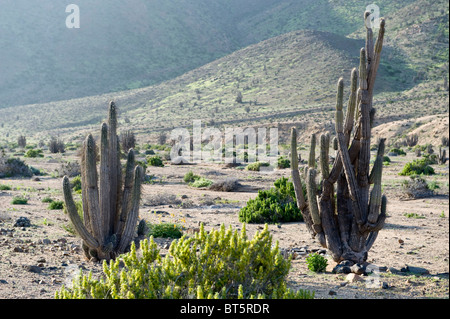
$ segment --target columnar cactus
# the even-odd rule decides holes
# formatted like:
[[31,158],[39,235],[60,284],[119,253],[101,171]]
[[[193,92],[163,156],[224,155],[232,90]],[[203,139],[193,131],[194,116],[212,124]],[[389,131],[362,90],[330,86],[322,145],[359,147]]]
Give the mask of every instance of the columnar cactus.
[[[337,262],[348,261],[355,263],[364,263],[367,259],[367,255],[385,221],[387,198],[381,194],[381,181],[385,139],[380,139],[377,156],[371,171],[369,170],[371,129],[374,112],[372,105],[373,90],[383,42],[385,22],[382,18],[378,38],[374,46],[372,30],[366,25],[367,30],[366,45],[360,52],[359,81],[358,86],[358,70],[352,69],[350,92],[346,114],[344,119],[343,105],[344,87],[342,78],[338,80],[335,122],[337,136],[333,141],[337,156],[330,171],[328,164],[328,152],[330,145],[330,138],[327,134],[320,136],[320,151],[321,187],[317,188],[315,164],[310,161],[314,158],[315,139],[312,139],[311,153],[306,178],[307,202],[302,191],[302,182],[298,173],[298,163],[295,159],[297,155],[297,131],[292,127],[291,146],[292,177],[298,206],[302,213],[308,229],[313,237],[316,237],[322,246],[328,249],[333,260]],[[364,18],[368,19],[370,13],[366,12]]]
[[63,192],[68,215],[75,229],[82,239],[84,252],[87,258],[101,260],[114,258],[128,249],[134,237],[138,216],[141,187],[141,178],[142,172],[140,166],[136,166],[133,149],[129,150],[126,164],[124,181],[122,184],[122,169],[119,156],[120,152],[117,134],[117,122],[116,107],[114,102],[110,102],[108,122],[102,124],[101,130],[99,174],[97,170],[96,147],[93,136],[89,134],[84,142],[81,163],[83,221],[79,215],[73,199],[69,179],[66,175],[63,179]]
[[447,160],[446,155],[446,151],[444,148],[443,150],[441,146],[439,148],[438,163],[441,164],[445,164]]

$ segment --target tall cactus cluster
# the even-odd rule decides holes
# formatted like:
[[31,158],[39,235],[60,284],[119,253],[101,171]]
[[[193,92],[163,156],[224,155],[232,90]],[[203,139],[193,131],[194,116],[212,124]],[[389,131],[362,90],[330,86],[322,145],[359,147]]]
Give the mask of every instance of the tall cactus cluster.
[[[372,105],[374,85],[381,54],[386,23],[381,19],[378,37],[374,44],[373,31],[368,23],[365,24],[367,33],[365,47],[361,49],[359,71],[355,67],[351,73],[350,95],[345,116],[343,109],[344,91],[343,78],[339,79],[337,86],[337,97],[335,119],[336,137],[332,139],[333,149],[337,152],[332,168],[329,167],[329,159],[330,137],[328,133],[321,135],[319,141],[320,154],[319,163],[316,168],[315,157],[316,135],[312,136],[308,166],[305,176],[306,182],[307,200],[303,193],[297,158],[297,131],[293,127],[291,131],[291,172],[298,206],[302,213],[308,229],[312,236],[317,238],[321,245],[329,250],[331,256],[335,262],[349,261],[353,263],[364,263],[367,259],[367,255],[386,219],[386,198],[381,191],[381,182],[385,139],[380,139],[376,159],[370,172],[370,151],[371,129],[375,110]],[[317,169],[321,171],[321,182],[317,183]],[[365,22],[370,18],[367,11],[364,16]]]
[[93,136],[89,134],[83,144],[81,159],[82,203],[83,211],[82,218],[78,213],[72,194],[69,179],[66,175],[62,180],[64,199],[69,217],[75,229],[83,241],[83,249],[87,258],[97,260],[112,259],[128,249],[134,237],[138,216],[141,187],[141,177],[143,173],[141,167],[136,165],[133,149],[129,149],[123,181],[122,177],[122,166],[120,160],[120,148],[117,133],[117,110],[114,102],[110,102],[108,120],[101,126],[99,170],[97,173],[97,163],[96,146]]

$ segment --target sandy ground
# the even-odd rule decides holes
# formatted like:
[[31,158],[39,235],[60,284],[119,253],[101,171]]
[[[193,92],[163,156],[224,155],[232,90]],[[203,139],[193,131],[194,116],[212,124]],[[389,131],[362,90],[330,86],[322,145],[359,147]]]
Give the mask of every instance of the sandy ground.
[[[345,274],[332,274],[333,263],[330,259],[326,273],[314,273],[308,270],[305,260],[306,255],[297,254],[292,262],[292,269],[287,280],[291,287],[315,291],[316,298],[449,298],[449,228],[448,165],[434,165],[437,175],[426,178],[430,182],[435,181],[439,187],[432,197],[404,201],[400,185],[405,178],[397,174],[406,162],[414,158],[414,153],[405,157],[392,157],[392,163],[384,168],[383,189],[388,198],[388,216],[385,228],[380,231],[378,238],[369,254],[369,261],[374,269],[373,275],[360,277],[355,281],[348,281]],[[12,190],[0,191],[0,299],[51,299],[63,284],[69,285],[73,277],[81,271],[101,275],[101,265],[87,261],[80,248],[81,240],[66,230],[70,223],[68,217],[60,210],[49,210],[47,203],[41,203],[42,199],[49,196],[56,200],[62,200],[61,179],[49,175],[41,176],[39,181],[21,178],[0,179],[0,185],[10,185]],[[203,165],[181,166],[149,167],[146,173],[154,175],[153,184],[144,184],[139,217],[153,223],[175,222],[183,226],[186,233],[192,232],[203,222],[206,229],[217,228],[222,224],[239,229],[243,228],[238,219],[238,212],[248,199],[256,197],[257,190],[271,187],[276,179],[282,176],[289,177],[290,169],[276,170],[270,173],[252,172],[236,168],[227,168],[218,164],[201,164]],[[321,249],[317,241],[311,238],[303,222],[269,225],[270,231],[283,249],[302,248],[309,252]],[[230,177],[236,177],[243,186],[238,192],[221,192],[191,188],[183,181],[183,175],[190,170],[215,181]],[[33,160],[26,159],[27,163],[50,173],[59,166],[58,161],[70,156],[50,160],[47,154],[45,158]],[[19,194],[29,198],[27,205],[11,205],[11,199]],[[15,221],[21,216],[26,217],[31,221],[31,227],[14,227]],[[247,229],[249,237],[264,226],[259,224],[248,224]],[[171,240],[157,239],[162,252],[166,251]],[[405,213],[416,213],[419,218],[406,217]]]

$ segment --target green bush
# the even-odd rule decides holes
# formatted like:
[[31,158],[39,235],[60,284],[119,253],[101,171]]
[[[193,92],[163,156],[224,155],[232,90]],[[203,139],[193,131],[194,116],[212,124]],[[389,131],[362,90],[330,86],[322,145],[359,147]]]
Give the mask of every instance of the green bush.
[[421,174],[426,175],[431,175],[435,174],[434,169],[430,166],[429,165],[430,163],[428,159],[424,158],[422,159],[415,160],[413,161],[405,164],[404,169],[403,167],[402,171],[398,174],[402,176],[419,175]]
[[42,155],[42,150],[40,149],[36,150],[34,149],[30,149],[25,153],[24,157],[33,158],[40,157],[44,157],[43,153]]
[[12,188],[8,185],[2,185],[4,184],[0,185],[0,191],[12,190],[10,189]]
[[185,174],[183,180],[187,183],[191,183],[195,181],[201,177],[197,175],[196,175],[191,171],[189,171],[189,172]]
[[3,157],[0,157],[0,178],[17,176],[30,177],[33,175],[33,172],[28,165],[26,165],[24,161],[23,161],[18,158],[9,158],[7,159]]
[[168,254],[162,258],[152,237],[141,241],[141,257],[137,258],[136,245],[132,242],[130,252],[109,263],[103,262],[104,279],[99,280],[93,279],[91,273],[87,276],[82,274],[73,280],[73,286],[69,288],[63,287],[55,293],[55,299],[72,298],[85,299],[89,298],[100,299],[201,299],[205,298],[230,299],[264,298],[307,299],[314,298],[314,293],[302,290],[294,291],[286,287],[286,277],[291,267],[291,261],[283,258],[277,243],[272,247],[272,237],[266,225],[262,232],[257,232],[252,240],[248,240],[244,226],[240,234],[230,227],[227,231],[224,225],[218,230],[212,229],[208,234],[202,225],[199,232],[190,238],[185,236],[172,242]]
[[200,177],[200,178],[194,180],[194,182],[190,183],[189,182],[189,186],[195,187],[197,188],[208,187],[212,185],[213,183],[213,181],[205,178],[204,177]]
[[13,198],[11,204],[16,205],[26,205],[28,201],[28,199],[24,197],[20,196],[16,196],[14,197]]
[[176,224],[171,223],[167,223],[153,224],[148,223],[147,226],[149,230],[148,236],[152,236],[155,238],[174,238],[174,239],[182,237],[182,235],[181,226]]
[[398,155],[406,155],[406,151],[405,153],[402,149],[396,148],[394,148],[390,150],[390,153],[394,153]]
[[270,166],[270,164],[266,162],[255,162],[247,165],[246,169],[252,171],[260,171],[260,167],[266,167]]
[[321,255],[317,253],[312,253],[314,254],[310,254],[305,259],[309,270],[313,271],[314,272],[325,272],[328,262],[326,258]]
[[64,202],[62,201],[54,201],[50,202],[50,203],[48,207],[48,209],[53,210],[60,210],[64,208]]
[[282,156],[278,158],[277,162],[277,166],[279,169],[290,168],[290,160],[287,158],[283,156]]
[[53,199],[49,198],[51,197],[46,197],[44,198],[43,198],[41,202],[44,203],[49,203],[53,202]]
[[73,178],[71,182],[71,186],[74,192],[80,194],[81,194],[82,190],[81,176],[77,176]]
[[268,190],[259,191],[257,197],[248,201],[246,206],[239,211],[239,221],[247,223],[271,223],[297,221],[302,221],[303,217],[297,206],[293,184],[287,180],[288,178],[283,177],[275,181],[274,185],[275,187]]
[[149,165],[154,166],[163,167],[164,165],[162,160],[160,156],[156,155],[154,156],[148,157],[147,160]]

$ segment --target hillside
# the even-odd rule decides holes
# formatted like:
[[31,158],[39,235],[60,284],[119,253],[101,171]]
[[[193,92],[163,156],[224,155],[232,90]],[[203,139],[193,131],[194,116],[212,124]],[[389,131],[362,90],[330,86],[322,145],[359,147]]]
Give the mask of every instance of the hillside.
[[[147,88],[65,101],[5,108],[2,112],[4,121],[3,131],[29,135],[39,132],[44,140],[51,135],[70,134],[90,124],[99,124],[109,100],[114,99],[131,122],[126,125],[139,133],[147,133],[192,125],[192,119],[201,118],[206,123],[229,124],[238,122],[242,124],[256,118],[268,119],[285,114],[289,117],[300,110],[313,109],[320,111],[332,108],[335,95],[335,83],[342,75],[348,85],[351,69],[358,64],[358,57],[354,55],[364,43],[359,40],[355,40],[319,31],[296,31],[267,40],[236,52],[167,82]],[[401,89],[396,81],[381,81],[376,90],[393,91]],[[244,103],[236,103],[235,99],[238,91],[242,92]],[[381,67],[380,77],[388,71]]]
[[[0,14],[0,66],[0,107],[51,102],[145,87],[166,81],[252,44],[296,30],[316,30],[346,36],[361,29],[361,12],[374,1],[288,0],[196,0],[150,1],[138,0],[126,1],[110,0],[107,5],[101,0],[77,0],[80,11],[81,29],[67,29],[65,25],[65,3],[56,3],[51,0],[31,1],[21,0],[2,0]],[[420,22],[430,6],[437,9],[434,19],[446,21],[448,31],[448,3],[425,1],[404,0],[400,1],[381,0],[376,2],[383,16],[403,16],[411,11]],[[414,46],[419,45],[428,39],[418,39]],[[420,79],[426,78],[427,69]]]
[[[307,135],[311,132],[333,131],[333,114],[336,82],[339,77],[343,77],[347,88],[351,69],[359,64],[357,53],[363,44],[361,28],[352,27],[352,2],[341,3],[340,11],[348,20],[347,29],[336,29],[332,32],[312,30],[297,30],[256,43],[164,82],[147,87],[96,95],[88,95],[96,88],[85,75],[78,81],[88,88],[82,98],[1,108],[0,129],[3,143],[15,141],[20,134],[28,136],[36,142],[49,140],[51,136],[61,136],[67,141],[81,141],[86,132],[98,127],[104,116],[104,112],[109,100],[116,100],[122,114],[121,130],[132,129],[142,141],[154,139],[161,132],[169,133],[175,127],[192,127],[192,119],[201,119],[203,124],[217,127],[232,126],[273,126],[275,122],[281,130],[282,140],[286,138],[290,126],[297,125],[301,133]],[[448,56],[448,39],[442,35],[448,34],[448,5],[422,0],[418,0],[402,7],[392,5],[386,17],[387,25],[386,41],[376,87],[375,105],[378,110],[375,125],[429,115],[448,114],[448,91],[444,90],[443,77],[449,74],[444,70],[447,65],[443,57]],[[265,9],[253,10],[251,0],[244,5],[237,20],[250,22],[249,15],[263,15]],[[273,13],[266,21],[271,21],[280,13],[294,11],[279,3],[268,10]],[[111,83],[119,83],[123,74],[111,68]],[[140,64],[130,57],[129,74],[137,75],[131,64],[138,68]],[[88,58],[79,58],[93,73],[96,69]],[[243,30],[248,28],[235,22],[226,30]],[[109,41],[118,35],[107,33],[104,40]],[[235,101],[239,91],[243,96],[242,104]],[[218,49],[213,45],[203,46],[203,53],[210,48]],[[229,4],[229,11],[238,4],[232,0]],[[320,10],[315,5],[304,10]],[[102,81],[92,76],[99,86]],[[59,86],[68,83],[57,80]],[[351,31],[350,36],[339,35]],[[97,46],[102,46],[101,42],[92,42]],[[103,58],[102,54],[96,54],[97,59]],[[332,2],[336,9],[339,2]],[[109,59],[103,59],[103,63],[109,63]]]

